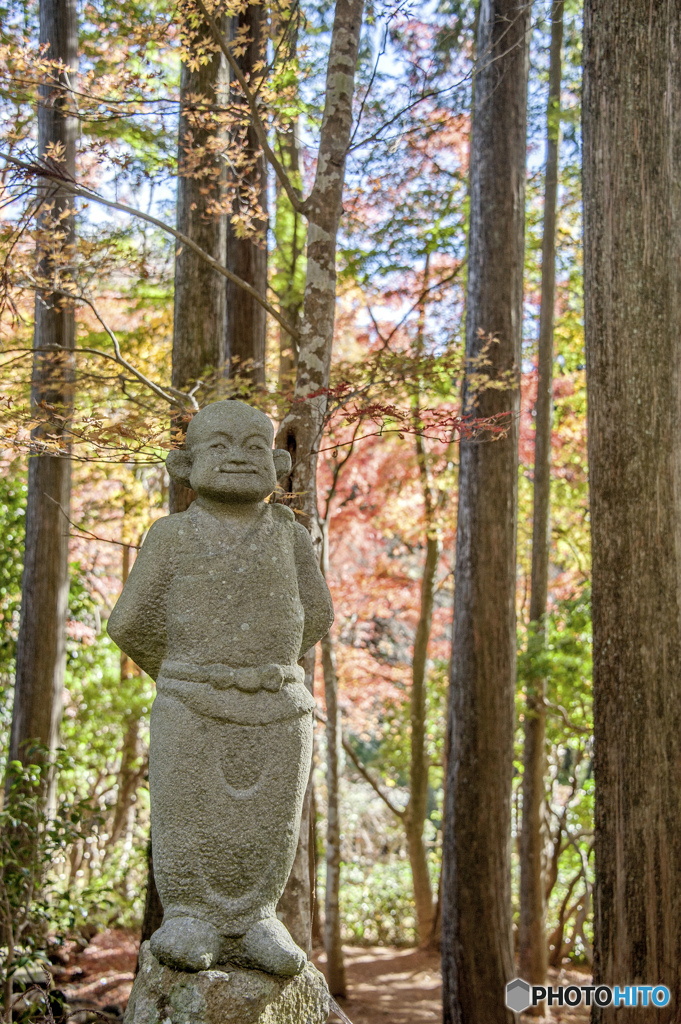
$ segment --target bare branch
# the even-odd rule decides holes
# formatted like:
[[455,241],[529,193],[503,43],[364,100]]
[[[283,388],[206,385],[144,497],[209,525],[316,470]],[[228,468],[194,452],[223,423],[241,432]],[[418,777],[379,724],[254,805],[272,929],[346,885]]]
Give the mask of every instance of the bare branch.
[[[402,820],[405,816],[405,811],[394,805],[388,796],[381,788],[378,782],[373,778],[364,765],[360,762],[351,746],[343,735],[342,744],[344,749],[351,759],[357,770],[362,776],[371,786],[377,794],[394,814]],[[328,720],[326,716],[316,708],[314,714],[317,720],[325,725]]]
[[370,785],[394,815],[401,819],[405,819],[405,811],[397,807],[390,799],[379,784],[361,762],[358,758],[349,742],[343,736],[342,741],[343,748],[351,759],[355,767],[360,774]]
[[345,1024],[352,1024],[352,1022],[335,1000],[332,996],[328,996],[331,1008],[331,1009],[336,1016]]
[[151,224],[175,238],[183,245],[188,247],[207,263],[218,273],[251,295],[279,324],[295,341],[300,341],[300,335],[285,318],[254,288],[241,278],[234,274],[212,257],[188,236],[152,215],[123,203],[107,199],[95,192],[77,184],[69,178],[54,164],[21,161],[5,153],[0,153],[4,160],[29,175],[58,182],[61,189],[76,197],[95,202],[108,208],[116,210]]
[[82,533],[87,535],[88,539],[96,540],[96,541],[139,550],[141,545],[119,541],[112,539],[102,537],[93,533],[85,528],[80,526],[69,517],[62,505],[49,495],[45,493],[45,496],[57,506],[70,526]]
[[366,307],[372,321],[377,334],[382,343],[384,348],[388,348],[392,339],[397,332],[403,325],[411,314],[419,307],[431,292],[447,284],[456,279],[466,263],[468,257],[464,257],[454,271],[423,290],[391,331],[387,338],[382,335],[370,305]]
[[591,735],[592,731],[590,728],[578,725],[571,721],[566,710],[562,705],[556,704],[546,699],[544,703],[549,713],[554,713],[563,720],[564,724],[574,733],[585,735]]
[[332,484],[326,496],[325,505],[325,513],[323,519],[324,523],[328,523],[331,503],[336,492],[341,472],[351,456],[353,452],[363,418],[361,416],[357,419],[353,435],[350,442],[346,442],[347,450],[341,460],[336,459],[333,469]]
[[[186,394],[173,388],[167,391],[157,385],[136,368],[122,355],[117,337],[103,318],[93,301],[81,293],[73,294],[63,291],[57,291],[53,293],[72,298],[75,303],[83,303],[90,307],[99,322],[112,341],[115,354],[113,361],[122,366],[140,382],[150,389],[156,395],[172,405],[188,403],[194,411],[198,411],[199,406],[194,396],[194,389]],[[111,359],[109,355],[98,350],[82,348],[78,351],[87,351],[104,356]]]

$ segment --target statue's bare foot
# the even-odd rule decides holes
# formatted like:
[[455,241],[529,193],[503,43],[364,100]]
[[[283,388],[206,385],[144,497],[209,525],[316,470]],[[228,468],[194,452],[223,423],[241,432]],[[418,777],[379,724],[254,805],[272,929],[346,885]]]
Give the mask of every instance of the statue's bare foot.
[[295,976],[302,972],[307,962],[307,957],[303,950],[295,944],[284,925],[276,918],[267,918],[256,923],[238,942],[238,951],[232,959],[241,966],[281,976]]
[[192,917],[175,917],[164,921],[161,927],[151,936],[150,943],[151,952],[160,963],[179,971],[188,971],[195,972],[209,969],[217,961],[220,947],[220,936],[215,927],[209,923]]

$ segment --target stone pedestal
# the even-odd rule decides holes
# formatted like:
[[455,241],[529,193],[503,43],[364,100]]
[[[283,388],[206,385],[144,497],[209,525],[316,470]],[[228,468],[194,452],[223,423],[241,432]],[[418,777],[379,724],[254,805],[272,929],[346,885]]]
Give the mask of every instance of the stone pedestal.
[[175,971],[160,964],[151,953],[148,943],[143,943],[140,953],[140,966],[124,1019],[124,1024],[326,1024],[330,1011],[329,994],[324,976],[309,962],[302,974],[293,978],[281,978],[258,971],[226,967],[192,973]]

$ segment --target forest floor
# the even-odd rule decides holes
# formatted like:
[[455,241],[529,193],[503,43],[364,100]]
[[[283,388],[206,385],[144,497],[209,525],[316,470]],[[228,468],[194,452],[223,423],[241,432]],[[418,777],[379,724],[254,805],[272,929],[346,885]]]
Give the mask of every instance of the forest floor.
[[[364,948],[345,947],[348,998],[338,1002],[353,1024],[438,1024],[441,1020],[441,988],[439,954],[429,951],[383,947]],[[99,1010],[107,1013],[112,1021],[120,1018],[127,1002],[134,977],[138,944],[137,936],[127,931],[110,929],[95,936],[85,949],[69,942],[63,950],[62,963],[55,968],[55,986],[63,990],[73,1011]],[[549,1018],[521,1017],[521,1021],[541,1024],[544,1020],[553,1024],[575,1024],[589,1020],[588,1010],[553,1007]],[[550,972],[550,984],[589,984],[588,974],[571,971]],[[312,959],[324,971],[324,953],[316,953]]]

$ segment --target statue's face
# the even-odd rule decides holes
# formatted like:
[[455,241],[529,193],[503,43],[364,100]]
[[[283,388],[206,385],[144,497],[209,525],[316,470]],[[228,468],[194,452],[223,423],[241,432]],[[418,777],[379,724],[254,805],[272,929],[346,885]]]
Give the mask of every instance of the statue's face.
[[190,478],[191,486],[198,494],[226,502],[256,502],[262,500],[275,489],[277,479],[270,436],[266,426],[261,425],[257,418],[234,417],[223,424],[213,424],[194,440],[191,447],[192,465]]

